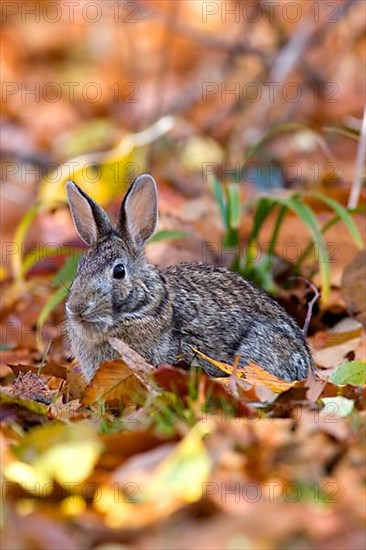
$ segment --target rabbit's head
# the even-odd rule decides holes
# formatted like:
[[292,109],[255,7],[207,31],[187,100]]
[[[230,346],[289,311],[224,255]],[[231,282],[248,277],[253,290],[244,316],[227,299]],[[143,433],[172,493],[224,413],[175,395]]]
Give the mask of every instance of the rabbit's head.
[[154,178],[146,173],[136,179],[127,193],[121,205],[117,224],[113,227],[105,211],[72,181],[67,182],[68,200],[76,229],[82,240],[90,247],[87,253],[79,262],[77,273],[73,282],[66,305],[66,311],[69,323],[77,332],[98,339],[124,319],[140,318],[149,313],[154,290],[158,295],[161,283],[158,271],[146,261],[144,251],[145,243],[154,232],[157,222],[157,190]]

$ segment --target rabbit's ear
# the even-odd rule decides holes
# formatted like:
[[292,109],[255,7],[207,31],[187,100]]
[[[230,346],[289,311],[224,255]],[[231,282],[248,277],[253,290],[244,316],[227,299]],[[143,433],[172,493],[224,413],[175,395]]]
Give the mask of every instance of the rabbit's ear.
[[104,210],[96,203],[71,180],[66,183],[68,200],[75,227],[80,237],[86,244],[91,245],[97,242],[98,239],[111,233],[112,227],[109,218]]
[[127,193],[121,205],[117,229],[123,238],[132,240],[132,244],[139,249],[143,247],[146,241],[151,237],[155,230],[157,223],[158,214],[157,203],[157,189],[155,180],[150,174],[142,174],[136,178]]

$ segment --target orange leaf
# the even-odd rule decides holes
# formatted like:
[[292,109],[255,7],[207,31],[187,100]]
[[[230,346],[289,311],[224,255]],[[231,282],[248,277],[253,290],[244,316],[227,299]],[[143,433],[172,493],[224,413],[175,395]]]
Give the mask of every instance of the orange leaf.
[[148,392],[148,388],[135,375],[132,369],[122,360],[114,361],[102,363],[96,374],[91,382],[87,387],[82,402],[85,406],[100,400],[105,401],[120,400],[125,404],[130,404],[134,399],[137,405],[139,399],[144,401]]
[[265,386],[275,393],[281,393],[287,390],[293,386],[297,382],[288,382],[278,378],[274,375],[263,369],[259,366],[253,363],[251,363],[245,367],[245,379],[249,382],[253,384],[260,384]]

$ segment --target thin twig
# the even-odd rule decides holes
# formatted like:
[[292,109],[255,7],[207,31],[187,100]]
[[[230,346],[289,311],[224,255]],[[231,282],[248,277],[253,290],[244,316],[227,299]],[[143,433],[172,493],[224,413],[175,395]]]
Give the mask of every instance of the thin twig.
[[354,178],[348,204],[348,209],[354,209],[357,207],[359,199],[361,192],[363,177],[363,172],[365,164],[366,150],[366,105],[365,105],[362,125],[357,155]]
[[[309,12],[307,17],[303,20],[296,33],[289,37],[276,57],[272,62],[272,67],[266,81],[277,83],[276,84],[273,101],[269,102],[262,100],[256,103],[254,110],[255,127],[246,127],[244,131],[240,130],[240,137],[234,136],[236,142],[245,147],[248,140],[252,141],[259,138],[268,124],[268,116],[273,105],[278,99],[279,93],[291,72],[298,67],[299,63],[304,57],[309,45],[314,46],[319,44],[324,40],[328,30],[334,27],[332,23],[325,21],[319,25],[314,25],[312,17]],[[339,6],[338,17],[338,21],[342,21],[357,0],[348,0]]]
[[170,30],[188,38],[211,50],[215,50],[220,53],[234,55],[234,56],[249,55],[257,56],[267,62],[269,62],[269,57],[262,49],[254,47],[245,42],[233,43],[229,40],[221,36],[210,36],[198,31],[182,20],[155,8],[145,5],[143,7],[143,13],[159,19],[163,19],[169,26]]
[[[303,22],[296,33],[292,35],[280,51],[275,60],[268,76],[268,81],[276,83],[276,87],[274,91],[273,103],[275,103],[279,95],[279,90],[281,90],[288,76],[297,65],[308,45],[317,28],[314,24],[310,14]],[[258,128],[265,126],[268,114],[272,106],[272,102],[261,102],[261,108],[258,107],[258,117],[256,121]]]
[[308,280],[300,276],[295,276],[297,277],[289,277],[289,280],[300,280],[306,283],[314,292],[314,296],[310,302],[308,304],[308,309],[305,321],[302,330],[305,336],[307,335],[308,330],[311,319],[312,314],[315,303],[321,295],[316,286]]

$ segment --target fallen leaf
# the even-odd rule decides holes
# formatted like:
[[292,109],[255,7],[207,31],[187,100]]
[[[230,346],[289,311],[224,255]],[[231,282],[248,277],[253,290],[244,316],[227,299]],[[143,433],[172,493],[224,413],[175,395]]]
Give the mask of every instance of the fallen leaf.
[[339,365],[333,372],[329,377],[329,381],[335,384],[340,385],[352,384],[357,385],[366,385],[366,360],[362,361],[355,361],[345,362]]
[[132,367],[130,367],[122,360],[113,361],[102,363],[90,384],[86,388],[82,400],[82,405],[89,405],[98,401],[106,402],[119,401],[124,405],[132,403],[143,404],[148,394],[149,389],[147,384],[142,383],[135,374]]
[[78,484],[89,476],[102,451],[102,445],[92,428],[85,423],[75,423],[71,424],[51,424],[35,428],[29,433],[12,449],[19,459],[8,464],[4,472],[6,479],[21,484],[24,489],[31,493],[35,492],[49,494],[52,490],[54,480],[67,487],[71,483]]
[[29,399],[43,403],[50,404],[54,396],[55,392],[50,390],[44,380],[41,376],[30,371],[28,371],[24,374],[20,371],[10,390],[10,393],[15,396],[25,399]]
[[[210,421],[197,423],[174,448],[170,445],[150,451],[139,459],[140,464],[145,464],[145,474],[140,473],[142,468],[138,466],[135,478],[133,463],[127,466],[129,474],[125,477],[123,468],[113,479],[114,483],[102,488],[101,496],[94,504],[95,508],[104,515],[104,520],[109,527],[136,528],[145,526],[170,515],[183,506],[199,500],[202,496],[202,485],[208,478],[211,467],[211,459],[202,441],[203,437],[213,430],[214,424]],[[118,483],[121,478],[124,484]]]
[[[233,369],[234,368],[230,365],[216,360],[211,358],[200,351],[193,347],[192,346],[193,351],[202,358],[204,359],[227,374],[231,374]],[[237,371],[237,377],[239,378],[243,376],[243,369],[238,368]]]
[[245,379],[250,383],[254,385],[263,385],[270,389],[273,393],[281,393],[285,391],[294,386],[297,382],[288,382],[278,378],[274,375],[263,369],[259,366],[253,363],[251,363],[245,367],[244,371],[245,375]]
[[333,397],[323,397],[322,400],[326,408],[333,407],[334,412],[337,416],[342,417],[348,416],[354,409],[354,401],[341,396],[337,396]]
[[324,368],[336,367],[346,357],[349,352],[354,350],[358,347],[361,337],[362,325],[353,319],[349,318],[346,318],[332,328],[328,333],[328,335],[325,340],[326,344],[322,349],[314,349],[313,354],[315,362],[319,365]]
[[366,308],[365,291],[366,269],[366,250],[361,250],[355,257],[353,261],[344,268],[341,284],[342,296],[346,304],[349,313],[359,321],[366,327]]
[[308,376],[306,381],[306,385],[308,389],[306,395],[307,399],[312,403],[316,403],[324,388],[327,382],[325,379],[315,375],[311,367],[308,372]]
[[0,390],[0,406],[1,404],[0,418],[1,422],[8,422],[15,421],[22,425],[30,424],[31,425],[37,424],[45,422],[47,413],[47,406],[43,403],[37,402],[31,399],[27,399],[12,395],[4,390]]
[[[245,399],[236,399],[232,394],[228,385],[229,378],[210,378],[203,372],[199,374],[199,384],[202,389],[204,398],[207,397],[209,401],[208,408],[211,414],[216,412],[221,413],[228,405],[233,415],[237,416],[252,417],[256,416],[256,411],[248,406],[248,394],[245,394]],[[158,366],[154,372],[154,377],[158,384],[164,389],[180,396],[180,397],[189,396],[192,382],[191,373],[170,365],[163,365]]]
[[154,367],[145,361],[144,358],[131,348],[123,341],[112,337],[109,342],[115,350],[119,353],[120,359],[129,365],[134,374],[140,381],[143,385],[147,385],[152,392],[155,387],[153,377]]

